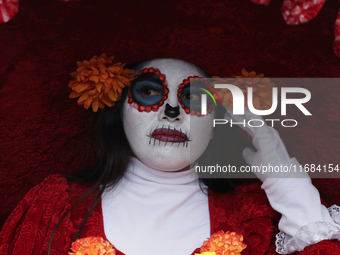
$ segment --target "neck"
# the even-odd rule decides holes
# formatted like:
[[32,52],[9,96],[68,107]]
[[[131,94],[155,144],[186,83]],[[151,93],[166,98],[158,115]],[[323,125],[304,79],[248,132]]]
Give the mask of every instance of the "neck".
[[[138,177],[147,180],[158,183],[169,184],[186,184],[197,181],[198,177],[197,173],[195,173],[195,168],[186,167],[186,168],[176,171],[163,171],[151,168],[145,164],[135,157],[131,157],[130,162],[127,173],[131,175],[130,178]],[[126,177],[129,178],[128,174]]]

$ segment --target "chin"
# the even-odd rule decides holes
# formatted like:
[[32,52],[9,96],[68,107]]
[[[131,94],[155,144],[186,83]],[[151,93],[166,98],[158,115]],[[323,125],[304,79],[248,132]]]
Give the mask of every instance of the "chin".
[[190,159],[190,151],[187,147],[185,152],[176,146],[173,149],[165,148],[162,149],[158,147],[155,151],[151,152],[150,150],[148,154],[144,153],[140,154],[136,154],[137,158],[145,164],[150,167],[157,170],[166,171],[176,171],[181,170],[187,167],[192,163]]
[[144,146],[140,147],[140,144],[134,148],[131,146],[135,156],[146,165],[154,169],[164,171],[178,171],[186,168],[195,162],[204,152],[209,142],[208,138],[206,139],[201,139],[201,141],[194,140],[194,141],[172,143],[163,141],[156,140],[154,144],[149,144],[149,140],[144,142]]

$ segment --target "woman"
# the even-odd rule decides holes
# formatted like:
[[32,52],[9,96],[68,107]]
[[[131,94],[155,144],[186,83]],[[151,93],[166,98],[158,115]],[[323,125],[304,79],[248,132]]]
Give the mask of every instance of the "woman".
[[[340,250],[339,242],[335,240],[316,243],[325,239],[339,239],[340,227],[333,221],[325,207],[321,206],[318,192],[311,184],[309,178],[293,179],[269,178],[263,175],[257,176],[264,182],[262,186],[268,196],[271,206],[259,184],[253,184],[227,192],[231,187],[226,184],[220,187],[224,180],[200,180],[191,165],[203,154],[214,135],[212,123],[216,109],[209,107],[208,115],[200,116],[196,96],[186,82],[191,77],[207,77],[206,71],[186,61],[171,59],[157,59],[139,63],[131,67],[135,70],[135,77],[130,88],[124,90],[114,107],[103,109],[99,120],[100,162],[96,169],[70,177],[52,176],[30,191],[8,219],[0,235],[0,254],[56,254],[68,254],[73,240],[92,236],[99,236],[111,242],[115,247],[117,254],[194,254],[207,238],[219,230],[232,231],[242,235],[247,246],[241,254],[275,254],[275,249],[284,254],[305,249],[301,254],[317,252],[324,254],[338,254]],[[252,136],[257,152],[246,149],[243,154],[247,162],[253,164],[297,164],[296,159],[290,159],[282,142],[273,128],[265,127],[260,129],[246,129]],[[277,223],[280,229],[276,248],[274,236],[278,232]],[[219,194],[211,190],[219,191],[226,194]],[[245,118],[252,118],[247,112]]]

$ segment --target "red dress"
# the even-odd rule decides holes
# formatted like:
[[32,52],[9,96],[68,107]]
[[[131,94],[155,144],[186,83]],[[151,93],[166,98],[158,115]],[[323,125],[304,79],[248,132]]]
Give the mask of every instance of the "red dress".
[[[68,183],[66,179],[59,175],[52,175],[30,191],[19,204],[7,220],[0,234],[0,254],[15,254],[20,255],[37,254],[47,254],[49,242],[49,237],[60,218],[88,188],[76,183]],[[278,232],[277,225],[281,215],[272,209],[259,182],[235,189],[232,193],[222,194],[215,194],[209,191],[209,203],[211,234],[220,230],[233,231],[243,235],[247,248],[242,251],[242,255],[254,255],[275,254],[275,236]],[[91,198],[83,202],[75,208],[64,218],[55,235],[50,254],[68,254],[73,239],[84,216],[91,206]],[[107,240],[104,230],[101,202],[100,200],[90,216],[81,234],[81,238],[92,236],[99,236]],[[305,248],[302,252],[298,252],[297,255],[312,254],[340,254],[340,242],[335,240],[327,240]],[[117,250],[117,255],[125,254]],[[199,252],[199,248],[192,253]]]

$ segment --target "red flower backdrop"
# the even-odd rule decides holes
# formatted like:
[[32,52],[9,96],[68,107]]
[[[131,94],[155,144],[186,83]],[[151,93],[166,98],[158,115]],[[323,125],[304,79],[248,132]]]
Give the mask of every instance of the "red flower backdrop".
[[0,3],[0,23],[4,23],[7,22],[13,18],[18,12],[18,8],[19,4],[18,0],[1,0]]
[[[289,25],[297,25],[305,23],[310,21],[316,17],[320,11],[326,1],[327,0],[284,0],[281,9],[282,15],[285,21]],[[335,39],[333,45],[335,54],[340,57],[340,9],[338,15],[335,21],[334,28]],[[270,4],[271,0],[250,0],[253,2],[259,4],[266,5]]]
[[[76,169],[92,166],[96,164],[91,122],[96,115],[78,105],[75,99],[69,99],[70,90],[68,86],[69,73],[74,71],[76,62],[105,52],[123,63],[132,63],[154,57],[167,57],[182,58],[198,64],[212,74],[221,77],[240,75],[242,68],[264,74],[268,77],[340,77],[340,58],[336,57],[331,47],[334,37],[333,27],[340,5],[338,1],[326,1],[316,18],[308,23],[297,26],[287,26],[279,13],[283,1],[273,1],[267,6],[257,5],[248,0],[207,0],[203,1],[195,0],[155,1],[150,0],[128,1],[89,0],[64,2],[51,0],[21,0],[18,14],[8,22],[0,24],[0,167],[1,171],[0,186],[1,209],[0,216],[2,223],[28,190],[52,173],[66,173]],[[307,106],[314,116],[301,119],[299,126],[293,129],[278,128],[292,156],[296,156],[301,163],[337,163],[340,142],[338,129],[340,113],[339,100],[339,87],[334,85],[320,87],[313,83],[310,87],[314,103]],[[340,202],[340,189],[336,188],[340,184],[337,179],[312,180],[320,190],[324,201],[329,205]],[[302,112],[291,110],[286,118],[300,118]]]

